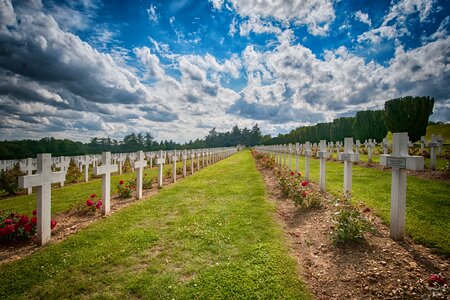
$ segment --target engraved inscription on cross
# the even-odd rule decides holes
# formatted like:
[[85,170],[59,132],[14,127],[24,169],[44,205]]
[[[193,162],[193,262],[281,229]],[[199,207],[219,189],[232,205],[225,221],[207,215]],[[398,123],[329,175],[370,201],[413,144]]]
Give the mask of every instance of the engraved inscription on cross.
[[65,172],[52,172],[51,169],[52,162],[51,158],[51,154],[37,154],[37,172],[33,175],[20,176],[18,183],[20,188],[28,188],[37,187],[37,241],[39,245],[44,245],[49,242],[51,234],[51,184],[54,183],[63,181],[65,177]]
[[102,214],[105,215],[109,214],[110,210],[110,199],[111,187],[110,189],[111,183],[111,173],[118,172],[118,165],[114,164],[113,166],[111,163],[111,152],[102,152],[102,165],[94,168],[93,173],[96,176],[102,175]]

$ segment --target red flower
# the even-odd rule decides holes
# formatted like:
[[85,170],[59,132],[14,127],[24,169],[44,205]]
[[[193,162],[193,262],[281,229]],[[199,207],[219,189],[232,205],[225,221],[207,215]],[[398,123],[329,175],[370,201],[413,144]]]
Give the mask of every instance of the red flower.
[[37,217],[32,217],[31,222],[34,226],[35,225],[37,224]]
[[306,198],[307,194],[307,192],[302,192],[302,194],[301,194],[303,198]]
[[14,232],[15,231],[14,226],[9,224],[10,225],[5,226],[4,229],[6,234],[10,234]]
[[102,205],[102,201],[100,200],[98,200],[96,206],[97,209],[100,209]]
[[292,171],[290,173],[291,176],[294,176],[295,173]]
[[92,194],[91,193],[90,198],[95,198],[96,196],[95,192],[94,194]]
[[55,220],[51,220],[50,225],[51,225],[51,229],[54,229],[56,227],[57,223],[57,221]]
[[29,220],[28,216],[24,215],[22,215],[19,220],[19,223],[23,225],[29,222]]
[[33,225],[30,223],[28,223],[24,225],[24,231],[30,233],[32,231]]
[[306,187],[308,185],[308,181],[303,181],[302,183],[301,181],[301,186],[304,187]]
[[33,216],[36,216],[37,214],[37,209],[34,209],[32,213]]
[[123,179],[122,181],[121,179],[119,182],[120,185],[123,185],[124,183]]
[[8,225],[13,223],[13,220],[11,219],[6,219],[5,218],[4,223]]
[[447,282],[445,278],[442,275],[438,274],[433,274],[429,277],[428,282],[429,286],[432,287],[436,284],[438,284],[442,286],[447,284]]
[[6,228],[0,228],[0,237],[2,237],[7,234],[6,232]]
[[94,205],[94,202],[90,199],[89,198],[86,202],[86,205],[90,207]]

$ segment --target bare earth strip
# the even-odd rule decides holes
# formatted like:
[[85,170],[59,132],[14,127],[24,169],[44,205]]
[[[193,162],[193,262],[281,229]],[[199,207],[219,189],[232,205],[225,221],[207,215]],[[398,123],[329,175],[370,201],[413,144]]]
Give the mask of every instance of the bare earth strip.
[[263,169],[258,166],[266,184],[267,192],[270,200],[276,203],[277,209],[277,218],[282,222],[285,233],[290,240],[293,254],[297,259],[302,275],[316,299],[423,299],[431,295],[431,291],[426,288],[428,276],[437,273],[442,273],[447,279],[449,274],[449,261],[430,252],[430,250],[407,239],[403,243],[396,242],[389,237],[389,229],[366,207],[358,207],[372,222],[376,232],[372,235],[367,235],[364,243],[357,245],[351,245],[344,247],[334,247],[329,236],[333,226],[332,219],[335,209],[328,199],[324,197],[323,208],[316,210],[307,210],[297,209],[291,200],[285,198],[282,193],[271,170]]

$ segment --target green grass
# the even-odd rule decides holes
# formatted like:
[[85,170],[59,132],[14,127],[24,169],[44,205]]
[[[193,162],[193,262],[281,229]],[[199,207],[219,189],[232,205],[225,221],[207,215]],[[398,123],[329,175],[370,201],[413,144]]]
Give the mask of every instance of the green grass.
[[441,134],[442,135],[444,139],[446,144],[449,144],[450,142],[450,124],[438,124],[436,125],[431,125],[427,127],[426,138],[427,142],[429,140],[431,140],[431,135],[433,134],[437,135]]
[[[85,182],[68,185],[61,188],[57,187],[52,188],[52,215],[70,210],[79,203],[83,203],[90,195],[94,193],[101,197],[102,191],[102,182],[101,178],[97,178],[85,183]],[[36,194],[34,193],[30,195],[24,195],[7,198],[0,200],[0,210],[17,212],[21,214],[30,214],[36,207]],[[113,194],[117,192],[117,186],[120,180],[131,180],[136,178],[136,172],[111,176],[111,189]],[[145,168],[144,173],[148,176],[157,177],[157,168]],[[173,167],[170,163],[164,166],[164,171]],[[177,162],[177,167],[182,166],[182,163]],[[187,165],[191,165],[189,160]]]
[[280,224],[274,222],[275,205],[266,200],[264,183],[248,151],[244,151],[205,169],[170,187],[163,188],[158,195],[125,208],[56,244],[52,244],[21,260],[0,266],[0,299],[70,298],[91,299],[258,299],[300,299],[311,298],[300,280],[294,259],[289,256]]
[[[435,249],[446,256],[450,256],[450,182],[424,179],[408,175],[407,183],[406,231],[414,240],[427,246]],[[374,210],[376,214],[380,216],[385,224],[389,224],[390,210],[391,172],[357,166],[353,166],[353,188],[352,192],[353,200],[357,202],[363,202]],[[339,162],[327,162],[326,167],[326,186],[327,190],[335,194],[341,194],[343,191],[343,163]],[[312,159],[310,162],[310,179],[315,182],[319,181],[319,159]],[[300,171],[304,173],[304,156],[300,161]],[[293,160],[293,166],[295,166],[295,157]]]

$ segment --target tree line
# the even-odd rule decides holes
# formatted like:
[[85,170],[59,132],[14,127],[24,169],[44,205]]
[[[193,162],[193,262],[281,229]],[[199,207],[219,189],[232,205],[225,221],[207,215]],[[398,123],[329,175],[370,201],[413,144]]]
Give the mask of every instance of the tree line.
[[380,141],[385,137],[388,131],[395,132],[408,132],[409,137],[412,142],[419,141],[421,136],[425,135],[429,117],[433,113],[434,99],[429,97],[406,97],[389,100],[385,102],[384,110],[370,110],[357,112],[355,117],[341,117],[327,123],[319,123],[315,125],[299,127],[286,134],[280,134],[273,138],[269,135],[263,136],[257,123],[251,129],[245,128],[241,129],[236,125],[229,132],[217,132],[214,127],[203,139],[198,139],[182,144],[172,141],[155,141],[153,135],[149,132],[128,134],[120,141],[108,137],[104,138],[93,137],[89,143],[76,142],[68,139],[60,140],[51,137],[47,137],[40,140],[0,141],[0,159],[18,159],[30,157],[35,157],[39,153],[50,153],[54,156],[69,156],[89,154],[98,154],[104,151],[110,151],[114,153],[134,152],[139,150],[150,151],[182,149],[192,149],[235,146],[239,144],[250,146],[262,144],[268,145],[292,143],[317,142],[321,140],[334,141],[343,141],[345,137],[351,137],[363,141],[370,138]]
[[[159,142],[155,141],[153,136],[150,132],[140,133],[132,133],[127,135],[120,141],[108,137],[104,138],[93,137],[88,143],[79,142],[68,139],[56,139],[52,137],[47,137],[37,140],[0,141],[0,160],[11,159],[21,159],[31,157],[36,157],[38,153],[50,153],[54,156],[72,156],[88,154],[99,154],[105,151],[110,151],[116,153],[134,152],[140,150],[148,151],[207,148],[235,146],[239,144],[250,146],[261,144],[263,137],[257,123],[251,129],[245,128],[242,129],[235,125],[230,132],[217,132],[214,127],[203,139],[197,139],[183,144],[165,140]],[[271,137],[271,135],[265,137],[268,141]]]
[[345,137],[352,137],[358,140],[363,141],[367,139],[375,139],[379,141],[386,137],[388,131],[395,132],[407,132],[411,141],[415,142],[425,135],[429,117],[432,114],[434,105],[434,98],[426,97],[405,97],[389,100],[385,102],[384,110],[374,110],[358,111],[355,117],[343,117],[335,119],[331,122],[325,123],[319,123],[315,125],[299,127],[286,134],[279,134],[278,136],[263,142],[267,145],[294,143],[298,142],[303,143],[307,141],[315,143],[321,140],[334,141],[343,141]]

